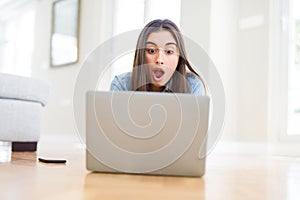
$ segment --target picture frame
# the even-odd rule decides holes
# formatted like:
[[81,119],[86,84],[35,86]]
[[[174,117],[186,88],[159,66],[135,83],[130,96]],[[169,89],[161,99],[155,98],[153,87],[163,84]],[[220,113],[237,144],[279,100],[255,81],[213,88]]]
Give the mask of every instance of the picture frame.
[[57,67],[71,65],[77,63],[79,59],[79,45],[80,5],[80,0],[58,0],[52,3],[52,24],[50,44],[50,67]]

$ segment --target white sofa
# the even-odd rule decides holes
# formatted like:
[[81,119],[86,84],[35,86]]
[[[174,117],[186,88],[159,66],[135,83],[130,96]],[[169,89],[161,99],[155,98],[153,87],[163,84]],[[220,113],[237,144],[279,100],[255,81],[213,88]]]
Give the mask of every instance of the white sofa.
[[0,141],[8,141],[12,142],[12,151],[36,151],[37,146],[40,136],[42,107],[47,105],[50,93],[50,84],[46,81],[32,78],[0,73]]

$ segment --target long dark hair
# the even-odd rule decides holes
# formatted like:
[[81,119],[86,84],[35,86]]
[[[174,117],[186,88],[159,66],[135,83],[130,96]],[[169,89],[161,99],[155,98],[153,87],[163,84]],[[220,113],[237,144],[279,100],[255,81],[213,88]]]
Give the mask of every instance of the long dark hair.
[[179,51],[179,60],[175,71],[170,80],[170,88],[172,92],[183,93],[190,93],[190,88],[188,83],[186,79],[186,65],[190,71],[199,77],[199,76],[191,66],[187,59],[187,57],[182,35],[179,29],[174,22],[167,19],[163,20],[158,19],[150,22],[144,27],[139,36],[136,47],[135,53],[132,73],[131,78],[131,90],[138,91],[151,91],[150,83],[150,79],[146,65],[145,58],[145,52],[146,42],[150,34],[153,32],[164,30],[169,31],[174,38],[177,44]]

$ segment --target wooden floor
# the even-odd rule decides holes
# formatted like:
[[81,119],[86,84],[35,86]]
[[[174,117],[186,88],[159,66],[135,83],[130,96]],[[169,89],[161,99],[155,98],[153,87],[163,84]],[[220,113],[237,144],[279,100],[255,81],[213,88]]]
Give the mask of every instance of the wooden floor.
[[[300,158],[294,157],[285,157],[266,155],[244,155],[225,153],[213,153],[208,156],[207,161],[207,168],[205,176],[201,178],[155,176],[108,174],[90,173],[85,169],[85,151],[82,145],[74,143],[54,142],[48,142],[40,143],[36,153],[11,153],[5,145],[0,150],[0,200],[47,199],[51,200],[68,199],[144,199],[142,200],[151,199],[209,199],[216,200],[220,199],[237,200],[248,200],[268,199],[273,200],[282,199],[300,199]],[[67,164],[44,164],[37,161],[37,157],[67,158]]]

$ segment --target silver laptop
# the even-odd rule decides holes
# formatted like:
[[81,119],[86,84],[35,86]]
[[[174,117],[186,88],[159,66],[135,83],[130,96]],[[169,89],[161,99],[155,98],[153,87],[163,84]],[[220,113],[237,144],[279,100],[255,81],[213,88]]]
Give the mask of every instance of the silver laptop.
[[89,91],[86,97],[86,166],[89,171],[97,172],[144,174],[186,176],[203,176],[205,172],[205,159],[206,145],[208,124],[209,106],[209,97],[205,96],[197,96],[189,94],[145,92],[117,92]]

